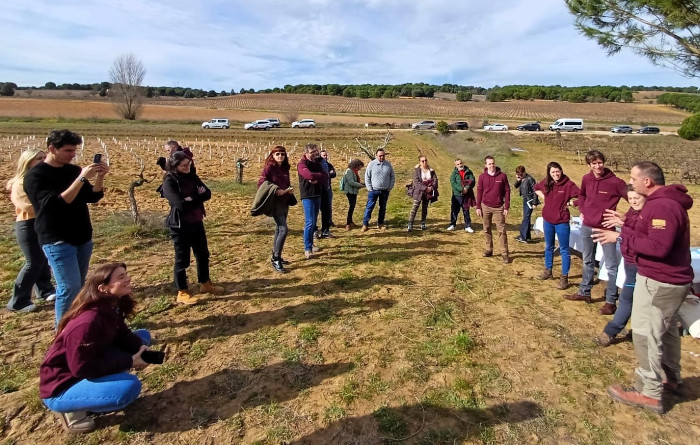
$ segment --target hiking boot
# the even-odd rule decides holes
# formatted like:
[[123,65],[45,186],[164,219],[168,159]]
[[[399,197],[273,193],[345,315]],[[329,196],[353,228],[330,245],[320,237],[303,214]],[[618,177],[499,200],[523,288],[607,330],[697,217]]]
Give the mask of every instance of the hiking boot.
[[577,292],[578,293],[567,295],[565,295],[564,298],[570,301],[583,301],[587,303],[591,303],[591,299],[590,295],[588,296],[582,295]]
[[552,278],[552,270],[550,269],[545,268],[542,273],[538,276],[537,275],[537,279],[542,280],[546,280]]
[[422,222],[421,223],[421,230],[426,230],[426,222],[424,221]]
[[482,257],[490,257],[494,254],[493,253],[492,251],[485,250],[482,255],[484,256]]
[[224,294],[225,290],[223,286],[218,286],[214,285],[211,281],[208,281],[208,282],[200,284],[200,292],[203,293],[207,293],[215,295],[220,295]]
[[608,387],[608,394],[616,401],[629,405],[645,408],[662,415],[664,412],[664,408],[661,400],[648,397],[639,392],[633,388],[625,387],[619,384],[613,384]]
[[567,289],[569,286],[568,275],[561,275],[558,283],[557,286],[558,289],[563,290]]
[[454,231],[455,229],[455,225],[449,225],[446,230],[449,231]]
[[362,227],[362,232],[367,232],[369,228],[368,227],[367,225],[363,224]]
[[598,312],[602,315],[613,315],[616,311],[617,308],[615,304],[608,303],[606,302],[601,308]]
[[71,434],[80,434],[94,431],[96,426],[94,420],[88,416],[86,411],[81,411],[62,413],[52,411],[58,419],[65,431]]
[[193,305],[199,303],[199,299],[196,297],[192,296],[189,290],[185,289],[186,290],[179,290],[178,292],[176,301],[179,303],[187,305]]
[[470,234],[475,232],[474,231],[470,226],[468,226],[464,228],[465,232],[470,233]]
[[593,338],[593,343],[598,346],[601,347],[606,347],[610,345],[613,341],[615,339],[604,332],[599,335],[598,336]]
[[412,223],[408,223],[407,230],[407,232],[412,232],[413,228],[413,224]]

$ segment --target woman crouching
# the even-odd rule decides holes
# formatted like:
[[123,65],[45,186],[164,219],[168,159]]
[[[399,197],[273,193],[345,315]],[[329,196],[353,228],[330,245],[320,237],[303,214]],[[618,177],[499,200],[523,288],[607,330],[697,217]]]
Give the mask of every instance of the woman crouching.
[[141,356],[151,342],[151,334],[143,329],[132,332],[125,324],[125,319],[134,314],[135,303],[131,296],[131,282],[124,263],[112,263],[100,266],[88,277],[85,284],[58,325],[57,334],[40,367],[39,394],[45,404],[57,416],[65,430],[70,433],[85,433],[95,430],[95,421],[87,415],[87,411],[97,413],[117,411],[132,403],[141,393],[141,381],[128,370],[147,367]]

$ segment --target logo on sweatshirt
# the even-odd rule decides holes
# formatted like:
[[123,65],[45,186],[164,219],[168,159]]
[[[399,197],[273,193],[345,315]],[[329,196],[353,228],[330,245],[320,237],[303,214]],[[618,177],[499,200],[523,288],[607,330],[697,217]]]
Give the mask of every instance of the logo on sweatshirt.
[[652,224],[652,229],[665,229],[666,227],[666,220],[662,219],[652,219],[651,226]]

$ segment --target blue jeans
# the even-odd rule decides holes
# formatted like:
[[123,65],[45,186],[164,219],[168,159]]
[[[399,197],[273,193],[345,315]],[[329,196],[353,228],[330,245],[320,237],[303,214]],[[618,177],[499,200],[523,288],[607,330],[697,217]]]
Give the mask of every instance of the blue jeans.
[[57,326],[64,313],[66,312],[84,284],[86,277],[93,248],[92,240],[80,245],[75,245],[63,242],[42,245],[42,249],[47,258],[57,284],[56,289],[55,312],[55,325]]
[[635,263],[628,264],[626,261],[624,264],[625,278],[622,291],[620,294],[618,307],[612,319],[604,328],[604,332],[611,337],[617,336],[624,328],[631,317],[633,301],[633,295],[636,281],[636,277],[638,269]]
[[[77,382],[60,394],[43,400],[47,407],[53,411],[60,412],[90,411],[97,413],[118,411],[129,405],[139,396],[141,389],[141,382],[136,376],[128,372],[122,372],[91,379],[83,379]],[[147,330],[141,329],[133,332],[141,338],[145,345],[151,345],[151,335]]]
[[[521,225],[519,230],[521,239],[526,240],[532,240],[531,233],[532,226],[531,217],[533,210],[527,203],[527,199],[523,198],[523,217]],[[567,247],[568,249],[568,242]]]
[[305,251],[311,251],[313,247],[314,233],[319,212],[321,203],[321,197],[319,196],[301,199],[304,211],[305,222],[304,229],[304,247]]
[[368,198],[363,220],[363,225],[368,226],[372,213],[378,200],[379,203],[379,210],[377,224],[382,226],[384,223],[386,211],[386,206],[390,191],[388,190],[373,190],[368,192]]
[[[582,256],[583,262],[582,279],[578,293],[579,295],[590,296],[592,287],[595,270],[595,254],[596,244],[592,239],[592,228],[585,225],[581,225],[582,243]],[[615,243],[609,243],[601,246],[603,250],[603,261],[608,273],[608,282],[606,287],[605,296],[606,303],[615,304],[618,298],[618,294],[616,282],[617,272],[620,260],[620,256]]]
[[562,265],[562,275],[568,275],[570,268],[570,258],[569,247],[570,227],[569,222],[567,222],[556,224],[552,224],[545,220],[544,221],[545,255],[545,268],[549,269],[553,269],[553,258],[555,239],[555,234],[558,239]]

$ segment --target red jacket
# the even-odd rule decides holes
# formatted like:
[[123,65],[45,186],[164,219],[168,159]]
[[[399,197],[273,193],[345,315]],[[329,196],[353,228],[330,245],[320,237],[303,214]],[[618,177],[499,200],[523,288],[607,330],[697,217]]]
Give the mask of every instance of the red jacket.
[[596,178],[592,172],[583,176],[580,190],[578,200],[575,204],[578,205],[580,213],[583,215],[583,224],[592,228],[605,228],[602,226],[604,211],[607,209],[615,210],[618,203],[621,198],[626,199],[627,189],[627,184],[610,170],[605,168],[600,178]]
[[496,167],[496,171],[494,176],[489,175],[486,168],[479,177],[477,183],[477,190],[476,199],[477,209],[481,208],[482,203],[487,206],[497,208],[503,206],[506,211],[510,206],[510,187],[508,182],[507,175],[503,173],[499,167]]
[[104,300],[81,313],[67,324],[61,333],[57,336],[47,352],[40,369],[39,395],[42,399],[56,396],[80,380],[100,377],[128,370],[133,366],[132,355],[137,352],[143,343],[126,325],[123,318],[111,304]]
[[648,196],[646,204],[641,210],[634,231],[626,230],[622,233],[621,252],[626,255],[633,255],[640,275],[665,283],[675,285],[685,285],[692,282],[694,275],[691,265],[689,223],[689,218],[687,212],[692,206],[693,200],[687,193],[687,189],[681,185],[671,185],[660,188]]
[[554,183],[552,189],[548,194],[546,191],[546,178],[537,184],[534,189],[543,192],[545,196],[544,206],[542,210],[542,215],[545,221],[551,224],[557,224],[569,222],[570,218],[570,213],[567,204],[570,200],[577,197],[579,193],[579,188],[563,173],[559,181]]

